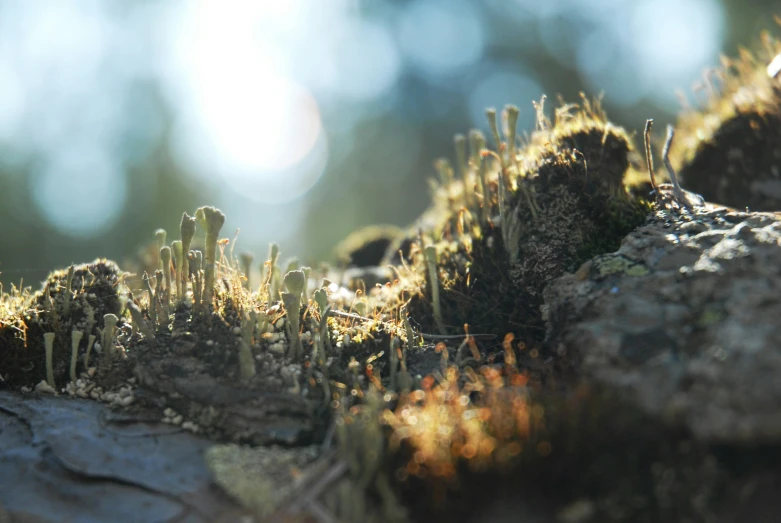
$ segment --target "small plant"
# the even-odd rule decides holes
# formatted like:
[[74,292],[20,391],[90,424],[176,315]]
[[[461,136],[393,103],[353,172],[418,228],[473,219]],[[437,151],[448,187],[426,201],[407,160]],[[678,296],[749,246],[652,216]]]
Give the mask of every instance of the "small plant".
[[154,330],[144,318],[143,313],[139,307],[131,300],[127,300],[126,307],[131,316],[132,322],[135,328],[136,329],[141,332],[150,343],[154,343],[155,339]]
[[172,275],[173,283],[172,287],[175,288],[178,301],[182,301],[183,288],[181,270],[182,272],[182,266],[184,262],[183,249],[181,240],[176,240],[171,243],[171,250],[174,263],[174,267]]
[[157,242],[157,251],[158,269],[163,270],[163,263],[162,259],[160,255],[161,249],[166,245],[167,231],[164,229],[160,228],[155,231],[155,235]]
[[172,278],[171,269],[172,251],[169,246],[164,246],[160,251],[160,257],[163,265],[164,287],[162,303],[163,303],[164,309],[168,309],[170,305],[172,294]]
[[187,286],[190,276],[190,268],[189,264],[190,256],[190,247],[195,234],[196,219],[184,212],[182,218],[180,228],[180,233],[182,245],[182,269],[180,272],[181,283],[182,287],[181,300],[186,299],[187,290]]
[[437,266],[437,254],[435,246],[428,246],[424,249],[431,290],[431,298],[435,321],[441,334],[447,334],[443,319],[440,305],[439,286],[439,280]]
[[219,237],[219,233],[225,221],[225,215],[216,208],[206,206],[198,209],[194,215],[199,224],[206,231],[206,236],[204,254],[204,272],[203,295],[201,299],[201,303],[207,310],[212,304],[214,292],[216,263],[217,243]]
[[53,361],[54,343],[56,335],[54,332],[44,333],[45,356],[46,368],[46,381],[51,388],[56,388],[53,370]]
[[82,331],[76,330],[74,329],[72,332],[72,347],[70,367],[70,377],[72,382],[75,382],[77,378],[76,372],[76,368],[78,356],[78,351],[79,345],[84,334]]
[[303,353],[300,337],[300,327],[299,322],[302,296],[307,283],[305,273],[300,270],[295,270],[287,273],[284,278],[284,283],[289,292],[282,292],[282,298],[287,314],[287,324],[290,341],[289,357],[295,360],[300,358]]
[[103,352],[103,362],[105,367],[110,367],[112,358],[114,333],[116,326],[120,319],[114,314],[107,314],[103,316],[104,326],[102,334],[101,345]]

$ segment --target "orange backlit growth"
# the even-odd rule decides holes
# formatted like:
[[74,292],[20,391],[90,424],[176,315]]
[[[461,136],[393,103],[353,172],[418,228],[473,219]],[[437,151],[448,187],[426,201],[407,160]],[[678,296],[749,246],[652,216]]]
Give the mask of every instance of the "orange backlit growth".
[[512,346],[512,342],[514,341],[515,337],[513,333],[507,333],[504,338],[503,342],[503,346],[505,353],[505,363],[510,366],[516,366],[516,359],[514,351]]
[[525,386],[528,379],[526,375],[491,366],[483,366],[477,371],[468,368],[461,375],[456,367],[450,367],[438,383],[432,376],[423,379],[422,389],[401,397],[395,411],[385,411],[383,421],[394,431],[391,439],[393,446],[403,445],[409,449],[412,457],[404,470],[410,475],[420,477],[428,476],[453,481],[460,462],[477,471],[492,465],[504,465],[520,454],[533,429],[542,420],[531,417],[532,409]]

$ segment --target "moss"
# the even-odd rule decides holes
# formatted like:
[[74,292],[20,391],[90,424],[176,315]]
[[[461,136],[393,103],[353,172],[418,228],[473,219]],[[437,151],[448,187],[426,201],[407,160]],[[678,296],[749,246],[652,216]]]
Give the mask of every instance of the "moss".
[[[481,185],[479,171],[482,166],[474,163],[464,177],[437,189],[433,206],[415,227],[423,232],[407,235],[413,241],[437,244],[440,280],[443,288],[440,294],[443,322],[450,332],[461,332],[465,323],[474,332],[494,334],[498,338],[509,332],[531,346],[542,341],[544,332],[540,309],[544,286],[565,272],[572,272],[585,261],[597,255],[616,250],[624,236],[643,222],[651,209],[651,203],[626,191],[625,181],[634,147],[627,133],[607,120],[598,103],[583,98],[582,106],[563,105],[556,109],[554,122],[547,119],[540,108],[537,129],[510,158],[495,154],[489,166],[488,189],[476,206],[470,204],[467,187]],[[427,332],[435,332],[434,307],[428,302],[431,295],[430,278],[425,290],[411,305],[413,316]],[[413,254],[409,257],[419,273],[426,274],[420,257]],[[488,214],[488,222],[480,217]]]
[[687,188],[704,196],[706,200],[740,209],[748,208],[753,211],[773,211],[781,209],[781,80],[768,74],[767,66],[781,51],[781,42],[768,34],[762,34],[762,44],[753,51],[741,50],[738,58],[723,58],[722,67],[706,78],[709,96],[703,108],[686,110],[678,117],[678,139],[671,152],[672,160],[680,166],[680,173]]
[[382,264],[383,259],[391,244],[403,233],[400,228],[388,225],[375,225],[366,227],[352,233],[335,247],[335,251],[338,263],[344,267],[356,267],[360,268],[375,267]]
[[39,291],[21,296],[12,307],[5,311],[5,319],[0,318],[0,369],[7,386],[14,387],[33,385],[46,377],[44,342],[43,333],[55,333],[53,360],[54,382],[61,384],[68,380],[71,355],[71,334],[74,329],[82,330],[85,335],[96,334],[98,328],[102,328],[104,314],[119,314],[121,308],[119,292],[122,285],[123,274],[113,261],[98,259],[90,263],[74,266],[68,292],[69,269],[55,271],[50,274]]

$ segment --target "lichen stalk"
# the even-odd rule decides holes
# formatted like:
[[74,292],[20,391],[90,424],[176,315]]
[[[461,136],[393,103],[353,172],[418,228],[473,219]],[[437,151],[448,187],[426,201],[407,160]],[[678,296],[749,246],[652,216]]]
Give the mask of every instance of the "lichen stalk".
[[85,368],[89,368],[90,358],[92,348],[97,338],[95,335],[91,334],[88,337],[88,341],[84,360]]
[[174,263],[173,275],[172,277],[175,283],[176,295],[180,302],[182,298],[182,280],[181,273],[184,260],[182,243],[179,239],[171,243],[171,247]]
[[113,341],[116,324],[118,323],[119,319],[115,314],[106,314],[104,317],[104,326],[102,334],[101,344],[103,351],[103,359],[104,365],[110,366],[112,357]]
[[430,283],[432,293],[431,297],[434,316],[435,321],[439,330],[442,335],[446,335],[447,331],[444,325],[440,302],[439,281],[437,271],[437,255],[435,246],[426,246],[424,253],[427,264]]
[[276,266],[279,254],[279,248],[277,244],[271,243],[269,246],[269,253],[268,260],[264,265],[259,294],[262,294],[263,290],[266,290],[268,298],[267,306],[270,307],[272,303],[276,301],[279,297],[272,298],[272,289],[274,277],[274,269]]
[[167,325],[169,318],[169,308],[165,298],[165,293],[163,287],[164,276],[162,271],[158,270],[155,273],[156,284],[155,288],[156,304],[158,308],[157,313],[157,317],[158,325]]
[[196,221],[194,217],[189,216],[187,212],[184,212],[182,218],[180,226],[180,232],[183,256],[182,268],[180,272],[181,286],[180,300],[184,300],[187,294],[187,283],[189,280],[190,269],[189,268],[189,256],[191,244],[195,233]]
[[167,234],[166,230],[160,228],[155,231],[155,235],[157,240],[158,250],[157,248],[158,258],[158,269],[163,269],[163,262],[160,256],[160,251],[166,243]]
[[204,286],[202,300],[202,306],[208,309],[212,304],[214,293],[216,266],[217,243],[219,239],[219,234],[225,220],[225,215],[219,210],[214,207],[205,206],[200,208],[196,212],[195,217],[199,225],[206,231],[206,236],[204,250]]
[[193,283],[193,289],[194,311],[200,312],[202,303],[202,294],[203,290],[202,281],[202,272],[201,268],[202,264],[202,253],[199,251],[191,251],[189,255],[189,262],[195,267]]
[[507,134],[506,138],[508,145],[508,157],[510,162],[516,166],[518,173],[518,186],[523,194],[533,218],[536,219],[539,209],[534,199],[531,194],[526,182],[521,176],[521,170],[518,161],[515,147],[517,131],[517,122],[520,110],[517,106],[511,105],[506,105],[504,112],[507,128],[506,130]]
[[163,267],[163,273],[165,285],[162,298],[163,306],[167,310],[170,305],[171,297],[172,293],[171,288],[172,283],[171,266],[171,262],[172,254],[170,246],[164,246],[160,251],[160,256]]
[[127,300],[126,306],[131,316],[132,321],[136,327],[145,337],[150,342],[155,342],[155,337],[154,330],[144,318],[141,309],[131,300]]
[[76,367],[78,355],[78,350],[80,342],[84,334],[83,331],[75,330],[75,328],[72,332],[72,350],[70,364],[70,377],[72,382],[75,382],[77,380],[76,371]]
[[469,135],[472,158],[477,175],[480,191],[482,197],[481,216],[481,223],[485,224],[489,221],[490,197],[488,193],[486,178],[487,163],[482,156],[482,151],[486,144],[484,135],[478,130],[472,130]]
[[142,279],[146,286],[149,297],[149,301],[148,312],[151,322],[156,325],[157,319],[157,307],[158,298],[152,285],[150,279],[149,275],[145,272],[143,275]]
[[288,355],[291,360],[295,361],[299,359],[303,352],[299,333],[300,295],[296,295],[286,292],[280,293],[287,313],[287,325],[290,344]]
[[45,355],[46,370],[47,382],[50,387],[55,388],[55,384],[53,370],[53,350],[55,338],[55,333],[51,332],[47,333],[44,333]]

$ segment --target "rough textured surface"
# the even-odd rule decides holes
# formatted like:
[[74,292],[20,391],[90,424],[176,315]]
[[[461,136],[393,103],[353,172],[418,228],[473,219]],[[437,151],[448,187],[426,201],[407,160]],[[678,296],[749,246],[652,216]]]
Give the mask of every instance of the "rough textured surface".
[[212,483],[203,455],[211,442],[165,424],[115,419],[106,406],[94,401],[48,396],[36,396],[0,391],[0,521],[27,522],[45,522],[66,521],[95,522],[167,521],[194,522],[232,521],[239,513],[238,507]]
[[566,275],[545,290],[549,343],[578,373],[624,394],[644,412],[689,429],[699,441],[714,443],[776,443],[781,440],[781,332],[777,325],[781,314],[781,221],[774,214],[746,213],[712,208],[676,216],[661,212],[626,238],[617,253],[600,256],[584,264],[574,275]]
[[286,448],[274,445],[254,447],[227,444],[213,446],[207,451],[205,458],[217,484],[243,505],[262,517],[268,517],[281,507],[295,500],[289,498],[301,493],[295,490],[301,478],[314,469],[314,476],[323,476],[324,469],[314,464],[321,454],[319,446],[294,447]]

